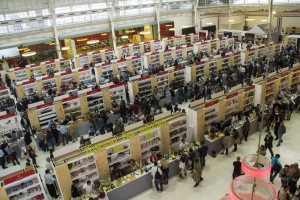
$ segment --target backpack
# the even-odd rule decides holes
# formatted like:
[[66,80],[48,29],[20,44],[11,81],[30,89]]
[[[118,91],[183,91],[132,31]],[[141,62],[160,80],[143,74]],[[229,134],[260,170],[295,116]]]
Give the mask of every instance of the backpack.
[[162,178],[162,175],[159,173],[158,168],[157,166],[157,170],[155,174],[155,180],[158,180]]

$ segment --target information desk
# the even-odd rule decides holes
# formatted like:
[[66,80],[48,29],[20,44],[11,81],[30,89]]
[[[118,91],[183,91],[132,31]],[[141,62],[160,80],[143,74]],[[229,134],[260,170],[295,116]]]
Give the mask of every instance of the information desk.
[[[136,179],[123,185],[108,191],[108,195],[109,199],[129,199],[153,187],[152,180],[153,178],[151,174],[151,170],[148,171],[150,172],[144,173],[141,175],[135,175]],[[170,178],[178,174],[180,170],[179,167],[179,160],[177,159],[175,160],[170,160],[169,167],[169,178]]]
[[[222,133],[220,133],[218,138],[216,138],[212,140],[208,138],[205,138],[205,143],[208,147],[208,154],[212,156],[215,155],[211,152],[215,151],[217,153],[219,153],[222,149],[222,145],[221,145],[224,141],[224,134]],[[258,123],[257,124],[257,119],[255,119],[251,121],[250,124],[249,136],[257,131]],[[243,134],[242,125],[239,125],[236,129],[238,130],[240,139],[242,139],[244,138]],[[232,145],[232,141],[230,145],[231,147]]]

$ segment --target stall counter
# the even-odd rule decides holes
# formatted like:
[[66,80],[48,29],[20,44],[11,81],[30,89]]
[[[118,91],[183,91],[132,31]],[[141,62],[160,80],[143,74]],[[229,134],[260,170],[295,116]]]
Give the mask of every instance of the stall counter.
[[[151,174],[151,170],[148,172],[144,173],[141,175],[137,175],[135,179],[130,182],[126,183],[125,184],[121,186],[108,191],[108,195],[109,199],[129,199],[153,187],[152,180],[153,178]],[[178,159],[169,161],[169,178],[170,178],[178,174],[180,170],[179,167],[179,160]]]
[[[222,133],[220,133],[218,138],[216,138],[212,140],[208,138],[205,138],[205,143],[208,147],[208,154],[212,156],[216,156],[215,155],[213,152],[214,150],[217,154],[218,153],[222,150],[222,144],[224,140],[224,134]],[[249,136],[255,132],[257,131],[258,124],[257,119],[255,119],[250,122],[250,127]],[[240,140],[244,138],[242,129],[242,125],[240,125],[236,128],[239,133]]]

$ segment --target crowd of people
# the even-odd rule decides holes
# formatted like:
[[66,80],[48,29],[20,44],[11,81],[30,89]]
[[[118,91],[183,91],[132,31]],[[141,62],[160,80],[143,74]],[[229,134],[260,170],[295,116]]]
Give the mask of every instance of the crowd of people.
[[[252,79],[274,71],[280,72],[281,68],[290,67],[299,60],[299,54],[293,46],[288,46],[273,56],[269,63],[266,56],[255,60],[252,58],[246,63],[224,66],[222,71],[212,70],[208,76],[202,75],[198,77],[196,81],[186,84],[182,81],[176,80],[168,86],[164,87],[161,93],[156,87],[149,97],[141,97],[140,92],[136,95],[133,103],[129,103],[128,89],[126,89],[126,97],[112,101],[112,112],[121,116],[114,122],[109,121],[108,112],[97,108],[90,110],[88,117],[90,124],[88,132],[88,137],[82,136],[79,141],[81,147],[90,144],[89,138],[98,134],[102,135],[111,132],[115,135],[122,134],[125,130],[125,126],[141,121],[147,123],[154,120],[154,116],[163,112],[163,107],[172,112],[186,112],[177,105],[185,102],[201,99],[210,100],[213,94],[222,91],[229,92],[231,88],[239,84],[246,85],[252,85]],[[299,112],[299,95],[295,91],[281,90],[277,99],[265,108],[262,108],[258,105],[244,113],[234,113],[229,122],[222,121],[211,124],[205,132],[211,137],[218,132],[224,132],[224,140],[222,144],[223,154],[228,154],[228,150],[233,142],[234,146],[233,151],[237,151],[242,138],[247,141],[250,127],[250,121],[258,117],[259,131],[264,121],[267,133],[264,139],[265,143],[257,151],[260,155],[266,156],[266,149],[270,152],[272,160],[272,170],[270,181],[274,180],[278,173],[282,181],[281,194],[288,194],[295,195],[299,173],[298,165],[294,164],[282,166],[279,161],[280,155],[273,153],[273,140],[278,140],[277,146],[283,145],[286,131],[284,121],[291,119],[293,112]],[[56,146],[67,144],[71,141],[77,141],[77,137],[68,128],[68,122],[77,120],[68,116],[60,123],[51,120],[45,129],[37,130],[31,125],[26,112],[29,104],[43,100],[34,92],[19,100],[16,91],[16,81],[5,75],[5,81],[6,85],[14,95],[17,101],[16,108],[21,114],[20,124],[24,130],[20,134],[12,133],[1,137],[0,159],[2,168],[5,169],[7,163],[19,164],[17,153],[12,146],[19,145],[22,154],[21,158],[26,160],[26,167],[39,167],[36,158],[36,151],[33,147],[31,138],[34,134],[39,142],[39,146],[41,150],[50,152],[50,158],[53,158],[53,152]],[[205,165],[205,160],[208,150],[203,141],[196,150],[183,139],[179,146],[180,150],[180,160],[179,165],[181,178],[185,178],[189,168],[192,172],[192,177],[195,183],[196,188],[202,180],[202,170]],[[126,71],[120,71],[115,77],[111,72],[105,77],[100,77],[100,82],[105,83],[107,79],[115,83],[127,83],[130,76],[147,74],[152,75],[156,74],[171,66],[180,67],[181,59],[171,59],[163,65],[149,65],[143,70],[139,69],[133,74]],[[154,184],[158,192],[163,191],[163,184],[168,184],[168,159],[151,157],[154,166],[151,170]],[[223,55],[232,50],[233,43],[227,48],[217,50],[213,48],[212,55],[201,51],[196,54],[191,54],[186,63],[193,64],[213,55]],[[79,84],[72,82],[68,84],[61,83],[61,93],[67,93],[71,90],[88,88],[89,84],[83,82]],[[234,163],[233,179],[242,174],[239,156]],[[50,88],[43,88],[49,96],[53,97],[60,94]],[[159,101],[170,94],[170,102],[162,106]],[[243,138],[236,128],[239,124],[243,121],[242,130]],[[95,77],[95,67],[92,62],[88,67],[92,70],[92,77]],[[52,189],[53,180],[48,176],[49,193]],[[94,84],[93,88],[99,88],[98,84]],[[53,197],[58,196],[52,190]],[[136,167],[134,160],[131,167]],[[274,138],[271,131],[274,127]]]

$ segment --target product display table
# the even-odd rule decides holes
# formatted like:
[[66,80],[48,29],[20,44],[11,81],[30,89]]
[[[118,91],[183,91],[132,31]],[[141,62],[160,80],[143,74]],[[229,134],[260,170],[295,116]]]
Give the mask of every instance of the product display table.
[[[136,178],[130,182],[126,183],[123,185],[117,188],[108,191],[108,195],[109,199],[129,199],[143,192],[148,189],[152,188],[153,187],[152,180],[153,178],[150,171],[141,175],[137,175],[135,176]],[[179,160],[177,159],[175,160],[171,160],[169,164],[169,176],[170,178],[178,174],[180,170],[179,169]]]
[[[222,133],[221,132],[218,138],[212,140],[208,138],[205,138],[205,143],[208,147],[208,154],[212,156],[213,155],[212,151],[216,151],[214,152],[219,153],[222,149],[222,144],[224,140],[224,134]],[[255,119],[250,122],[250,128],[249,135],[250,135],[257,131],[257,119]],[[242,139],[244,138],[242,129],[242,125],[241,125],[236,128],[238,130],[240,139]],[[230,147],[232,145],[231,143]]]

